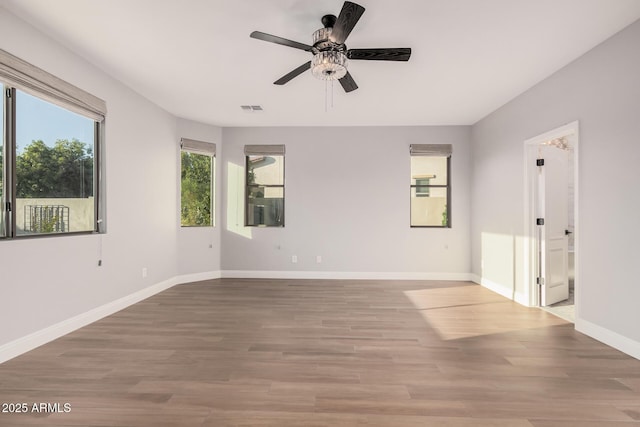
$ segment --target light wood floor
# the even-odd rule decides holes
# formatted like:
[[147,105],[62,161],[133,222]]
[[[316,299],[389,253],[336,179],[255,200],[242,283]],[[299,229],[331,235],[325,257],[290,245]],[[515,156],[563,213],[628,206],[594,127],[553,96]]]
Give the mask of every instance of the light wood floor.
[[464,282],[410,281],[250,280],[224,279],[178,286],[37,349],[0,365],[0,403],[70,403],[71,413],[0,414],[0,426],[304,426],[585,427],[640,427],[640,362],[575,331],[572,325],[542,310],[522,307],[478,286]]

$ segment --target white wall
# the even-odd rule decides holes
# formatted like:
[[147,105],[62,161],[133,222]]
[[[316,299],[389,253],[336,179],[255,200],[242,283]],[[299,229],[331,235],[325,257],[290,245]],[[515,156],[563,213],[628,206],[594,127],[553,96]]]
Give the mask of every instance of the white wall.
[[[175,118],[64,48],[0,7],[0,37],[3,49],[106,100],[108,109],[105,146],[107,214],[108,233],[102,236],[54,237],[0,242],[0,346],[168,279],[177,276],[177,254],[176,159],[177,134]],[[148,277],[144,280],[141,273],[143,266],[148,268]],[[103,267],[98,267],[99,253],[102,253]]]
[[[469,170],[470,166],[469,127],[444,127],[224,128],[223,197],[229,216],[222,224],[222,269],[226,271],[333,272],[396,272],[398,277],[436,276],[440,273],[459,276],[468,274],[470,266],[469,243]],[[409,228],[410,186],[411,181],[409,147],[413,143],[453,143],[452,170],[452,229]],[[243,228],[244,162],[244,144],[285,144],[285,228]],[[298,264],[291,263],[291,255],[298,255]],[[316,255],[322,256],[322,264],[316,264]]]
[[[181,137],[214,143],[216,144],[216,159],[214,183],[215,189],[214,195],[215,199],[215,227],[180,227],[178,234],[178,275],[186,275],[216,272],[220,271],[220,244],[221,214],[222,210],[221,185],[222,172],[220,167],[222,156],[222,132],[221,128],[191,121],[184,119],[177,119],[177,142]],[[177,191],[177,199],[176,203],[178,219],[180,214],[180,182],[176,179]],[[177,147],[177,167],[179,171],[180,165],[179,147]]]
[[[639,139],[640,133],[640,22],[636,22],[616,35],[473,126],[472,225],[472,273],[482,275],[481,261],[492,247],[490,242],[505,239],[513,243],[510,251],[515,260],[513,273],[499,283],[505,290],[522,292],[522,249],[520,237],[523,233],[523,141],[575,120],[580,121],[579,166],[579,241],[576,250],[580,260],[576,289],[579,309],[576,327],[640,357],[640,311],[638,307],[640,292],[635,266],[640,256],[638,217],[640,209],[640,193],[634,183],[639,179],[640,149]],[[498,245],[498,251],[508,251],[508,245]],[[609,208],[601,209],[603,202]]]

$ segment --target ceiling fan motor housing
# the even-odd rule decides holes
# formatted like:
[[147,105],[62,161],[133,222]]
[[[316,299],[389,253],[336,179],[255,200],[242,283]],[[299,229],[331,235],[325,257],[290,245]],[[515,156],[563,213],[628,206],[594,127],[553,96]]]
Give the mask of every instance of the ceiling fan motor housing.
[[332,50],[342,52],[346,52],[346,45],[336,43],[330,40],[330,38],[333,28],[331,27],[326,27],[318,30],[313,33],[313,40],[312,53],[315,54],[322,51]]
[[336,16],[332,14],[327,14],[329,15],[324,15],[321,19],[322,24],[327,28],[332,28],[337,20]]

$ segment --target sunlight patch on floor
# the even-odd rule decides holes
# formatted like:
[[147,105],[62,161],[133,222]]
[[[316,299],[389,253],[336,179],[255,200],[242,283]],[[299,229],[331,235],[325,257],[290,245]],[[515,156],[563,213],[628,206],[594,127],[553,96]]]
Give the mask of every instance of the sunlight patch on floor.
[[564,320],[535,309],[525,309],[516,303],[505,298],[478,285],[470,284],[466,286],[447,287],[404,291],[404,293],[419,311],[426,322],[433,327],[443,340],[449,340],[505,333],[526,329],[534,329],[544,326],[551,326],[565,324]]

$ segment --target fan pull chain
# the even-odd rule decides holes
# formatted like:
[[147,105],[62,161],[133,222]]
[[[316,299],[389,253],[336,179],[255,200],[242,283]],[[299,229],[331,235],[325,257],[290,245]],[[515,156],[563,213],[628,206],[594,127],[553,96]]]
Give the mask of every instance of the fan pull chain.
[[333,109],[334,107],[334,82],[335,81],[331,80],[331,87],[329,91],[329,80],[325,80],[325,113],[327,113],[329,109]]
[[325,113],[329,112],[328,111],[327,104],[328,106],[328,100],[327,102],[328,96],[328,82],[329,81],[325,80]]
[[331,80],[331,108],[332,110],[334,106],[333,102],[334,96],[334,80]]

